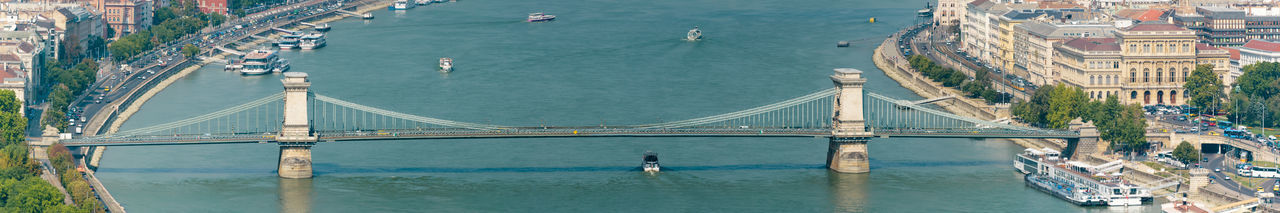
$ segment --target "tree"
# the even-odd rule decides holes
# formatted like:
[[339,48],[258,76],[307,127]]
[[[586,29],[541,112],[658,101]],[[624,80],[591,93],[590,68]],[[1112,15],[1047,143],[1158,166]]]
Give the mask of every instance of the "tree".
[[200,49],[196,46],[191,44],[186,44],[186,45],[182,47],[182,53],[188,58],[193,56],[199,53]]
[[1181,162],[1186,163],[1194,162],[1200,160],[1200,154],[1198,150],[1192,145],[1186,141],[1182,141],[1175,149],[1172,154],[1175,158]]
[[1214,65],[1210,64],[1203,64],[1197,66],[1195,70],[1185,79],[1184,88],[1190,98],[1189,103],[1193,106],[1204,109],[1212,106],[1214,102],[1224,97],[1223,90],[1223,86],[1220,78],[1212,70]]
[[1063,84],[1057,84],[1050,97],[1048,112],[1045,116],[1046,126],[1048,128],[1062,129],[1067,128],[1070,121],[1080,116],[1084,105],[1088,100],[1086,95],[1080,89],[1073,87],[1069,87]]

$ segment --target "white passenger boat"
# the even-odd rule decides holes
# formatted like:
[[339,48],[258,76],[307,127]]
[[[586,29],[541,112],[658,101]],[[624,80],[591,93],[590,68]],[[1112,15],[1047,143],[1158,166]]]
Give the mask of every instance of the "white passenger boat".
[[309,50],[321,48],[326,46],[326,41],[324,33],[308,33],[310,34],[303,35],[300,39],[299,47],[304,50]]
[[532,13],[527,17],[527,21],[530,22],[542,22],[554,20],[557,17],[554,15],[545,14],[540,12],[538,13]]
[[690,41],[694,41],[699,40],[702,38],[702,33],[698,27],[692,28],[694,29],[689,30],[686,36],[686,39]]
[[1086,206],[1097,205],[1124,206],[1134,206],[1152,202],[1153,197],[1148,189],[1130,183],[1120,178],[1117,171],[1123,168],[1123,162],[1119,160],[1099,165],[1091,165],[1078,161],[1067,161],[1061,158],[1059,151],[1047,149],[1027,149],[1022,153],[1015,156],[1013,165],[1016,170],[1024,174],[1027,185],[1078,205]]
[[646,151],[642,157],[643,162],[641,166],[644,172],[655,173],[660,171],[660,166],[658,160],[657,154],[650,151]]
[[318,23],[320,24],[316,24],[314,28],[317,31],[324,32],[329,30],[332,28],[326,23]]
[[447,73],[452,71],[453,69],[453,60],[450,58],[445,57],[447,58],[443,58],[439,59],[439,65],[441,72],[443,72]]
[[[256,75],[267,74],[276,71],[282,71],[281,66],[282,60],[279,59],[276,51],[261,49],[263,50],[255,50],[246,54],[240,64],[239,72],[240,71],[242,75]],[[284,67],[288,67],[287,62],[285,62]]]
[[279,42],[277,46],[281,49],[287,50],[290,49],[297,48],[300,42],[300,38],[303,36],[299,34],[288,34],[282,36],[282,40]]
[[415,0],[415,3],[418,5],[428,5],[434,3],[434,1],[432,0]]
[[413,2],[409,2],[409,0],[396,0],[390,7],[389,5],[389,9],[396,10],[405,10],[413,8],[417,5]]

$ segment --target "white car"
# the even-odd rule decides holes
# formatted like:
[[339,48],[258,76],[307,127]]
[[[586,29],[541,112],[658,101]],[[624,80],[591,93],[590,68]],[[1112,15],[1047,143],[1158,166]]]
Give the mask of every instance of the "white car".
[[1214,172],[1221,172],[1221,169],[1220,168],[1216,168],[1215,167]]

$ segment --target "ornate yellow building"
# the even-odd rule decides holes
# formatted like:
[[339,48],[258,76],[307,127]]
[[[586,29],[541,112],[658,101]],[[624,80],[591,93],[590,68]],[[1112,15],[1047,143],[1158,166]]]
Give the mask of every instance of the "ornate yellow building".
[[1054,66],[1061,71],[1063,83],[1081,88],[1092,99],[1102,99],[1115,94],[1124,104],[1159,105],[1184,105],[1187,96],[1182,86],[1197,64],[1213,64],[1215,73],[1221,76],[1228,72],[1229,52],[1204,44],[1196,43],[1196,32],[1175,25],[1157,22],[1145,22],[1114,32],[1115,38],[1084,38],[1069,40],[1055,46]]

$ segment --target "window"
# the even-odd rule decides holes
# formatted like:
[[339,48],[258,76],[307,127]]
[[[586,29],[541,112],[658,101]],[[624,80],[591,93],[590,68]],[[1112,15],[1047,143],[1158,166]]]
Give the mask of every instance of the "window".
[[1134,91],[1132,92],[1131,93],[1131,99],[1136,99],[1137,95],[1137,93],[1138,92]]
[[1161,69],[1157,69],[1155,74],[1155,82],[1158,83],[1162,82],[1162,74]]
[[1169,82],[1175,82],[1176,80],[1174,69],[1175,68],[1171,68],[1169,74]]
[[1129,79],[1130,79],[1131,84],[1132,83],[1136,82],[1136,70],[1131,70],[1130,74],[1131,74]]
[[1162,53],[1163,53],[1165,49],[1164,48],[1163,44],[1157,44],[1156,47],[1156,51],[1158,51]]
[[1095,83],[1095,76],[1090,76],[1090,80],[1089,83],[1090,85],[1094,85]]
[[1148,69],[1144,69],[1144,73],[1143,80],[1144,83],[1149,82],[1150,82],[1150,73]]
[[1184,68],[1182,74],[1182,81],[1185,82],[1187,81],[1188,73],[1187,68]]
[[1143,51],[1143,53],[1150,53],[1152,52],[1150,44],[1144,44]]

